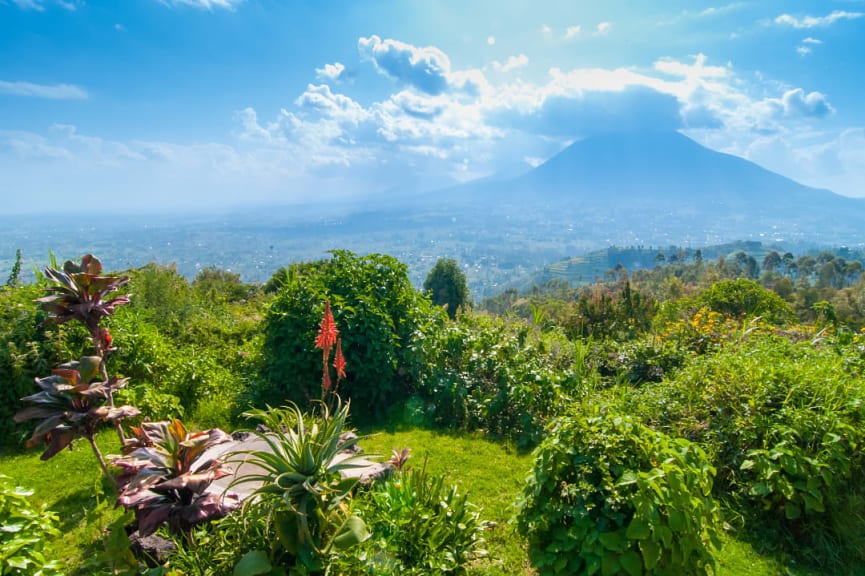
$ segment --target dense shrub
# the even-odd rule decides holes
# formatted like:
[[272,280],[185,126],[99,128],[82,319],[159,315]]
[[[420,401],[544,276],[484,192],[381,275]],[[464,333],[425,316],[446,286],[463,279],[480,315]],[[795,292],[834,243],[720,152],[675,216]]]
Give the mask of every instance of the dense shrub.
[[616,382],[635,385],[647,382],[658,382],[683,365],[687,352],[671,341],[650,337],[637,340],[622,342],[607,340],[593,345],[590,360],[591,365],[599,374]]
[[649,385],[627,399],[625,409],[640,416],[652,426],[701,443],[711,455],[718,472],[716,491],[719,496],[731,495],[745,516],[780,533],[798,549],[821,548],[814,553],[816,563],[829,562],[816,538],[835,540],[835,548],[846,548],[847,561],[862,562],[865,557],[861,547],[850,544],[865,535],[861,527],[840,533],[834,528],[844,515],[858,517],[865,515],[865,506],[842,509],[840,504],[856,491],[864,464],[860,449],[865,421],[865,388],[855,343],[842,353],[834,346],[807,341],[795,343],[781,337],[763,334],[753,338],[746,338],[713,354],[694,358],[671,380]]
[[61,564],[54,560],[48,561],[42,551],[47,539],[59,536],[60,532],[57,527],[58,517],[55,513],[46,510],[44,506],[34,506],[31,501],[33,491],[20,487],[13,487],[5,476],[0,475],[0,575],[20,576],[37,574],[43,576],[55,576],[63,573]]
[[22,438],[29,426],[13,423],[12,416],[24,406],[18,400],[37,391],[34,379],[38,376],[43,376],[61,362],[81,354],[85,347],[86,333],[76,325],[45,325],[46,315],[33,300],[44,295],[39,287],[31,285],[20,286],[0,288],[0,434],[1,442],[16,442]]
[[439,425],[472,430],[483,430],[493,434],[515,438],[521,447],[532,446],[540,440],[545,424],[567,403],[566,396],[582,389],[580,376],[574,367],[573,346],[558,332],[540,333],[521,321],[507,321],[479,315],[465,315],[427,339],[424,345],[426,363],[420,391],[428,403],[432,419]]
[[405,400],[415,387],[422,363],[420,344],[427,335],[444,321],[444,313],[413,288],[408,278],[406,266],[389,256],[377,255],[359,256],[346,251],[334,251],[331,259],[294,265],[284,275],[284,281],[266,317],[263,370],[264,382],[252,392],[256,403],[277,405],[289,400],[304,404],[319,396],[322,377],[320,356],[313,351],[315,332],[326,300],[330,301],[347,363],[347,378],[342,382],[339,392],[352,400],[353,415],[366,421],[383,416],[391,404]]
[[790,305],[775,293],[762,287],[755,281],[743,278],[735,280],[725,280],[717,282],[698,296],[698,303],[707,307],[713,311],[742,319],[748,316],[763,316],[773,323],[782,324],[795,319],[795,315]]
[[531,562],[541,575],[591,573],[618,574],[706,574],[713,563],[712,551],[716,548],[720,519],[719,509],[711,495],[714,471],[702,449],[684,439],[673,439],[623,416],[578,414],[557,419],[537,451],[533,471],[527,481],[519,507],[518,529],[528,539]]

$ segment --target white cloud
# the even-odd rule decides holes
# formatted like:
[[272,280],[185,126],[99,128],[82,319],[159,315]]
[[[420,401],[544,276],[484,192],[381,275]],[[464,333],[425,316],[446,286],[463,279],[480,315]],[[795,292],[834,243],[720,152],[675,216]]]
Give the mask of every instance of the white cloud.
[[834,110],[823,93],[813,91],[806,94],[804,90],[799,88],[786,91],[780,100],[783,114],[788,117],[810,117],[821,118],[833,114]]
[[823,44],[822,40],[817,39],[812,37],[807,37],[801,41],[806,44],[819,45]]
[[493,46],[491,45],[495,45],[496,41],[496,38],[493,36],[489,36],[486,41],[488,45]]
[[232,10],[237,6],[244,2],[244,0],[157,0],[163,4],[171,7],[182,6],[187,6],[195,8],[204,9],[209,11],[218,8]]
[[321,68],[316,68],[315,71],[319,80],[328,81],[340,81],[346,72],[345,66],[341,62],[336,62],[332,64],[326,64]]
[[742,2],[735,2],[719,7],[710,7],[702,11],[697,15],[700,17],[704,17],[717,16],[738,10],[746,6],[746,3]]
[[664,58],[655,62],[653,66],[655,70],[662,72],[666,74],[688,78],[723,78],[728,76],[729,71],[726,67],[705,65],[707,58],[702,52],[696,56],[693,64],[687,64],[668,58]]
[[826,27],[831,25],[840,20],[851,20],[863,17],[865,13],[859,12],[851,12],[836,10],[826,16],[820,17],[806,16],[798,18],[789,14],[783,14],[775,18],[774,23],[779,24],[788,25],[798,29],[808,29],[818,27]]
[[546,36],[549,36],[553,34],[552,30],[548,25],[544,24],[541,27],[541,33]]
[[580,35],[582,29],[580,25],[573,25],[575,26],[570,26],[566,28],[565,35],[565,39],[568,40],[573,39]]
[[318,85],[309,84],[305,92],[295,100],[295,104],[301,108],[313,110],[327,116],[341,119],[356,124],[364,120],[366,116],[366,112],[362,106],[349,97],[342,94],[334,94],[328,85],[324,84]]
[[434,95],[444,92],[448,89],[447,77],[451,66],[449,58],[439,49],[431,46],[425,47],[418,47],[396,40],[389,39],[383,40],[375,34],[367,38],[361,37],[358,41],[358,48],[362,56],[373,63],[377,70],[383,74],[407,83],[426,93]]
[[601,22],[596,26],[596,30],[594,34],[596,36],[606,36],[611,28],[612,24],[609,22]]
[[13,4],[15,4],[18,8],[26,10],[44,11],[44,5],[43,7],[44,0],[12,0]]
[[494,69],[502,72],[506,72],[527,66],[529,62],[529,58],[524,54],[520,54],[517,56],[511,56],[503,63],[493,60],[492,65]]
[[88,98],[88,94],[84,89],[74,85],[64,84],[47,85],[18,81],[14,82],[0,81],[0,94],[7,94],[11,95],[49,99],[68,100],[79,100]]
[[807,46],[801,45],[796,48],[796,52],[801,56],[806,56],[812,52],[811,48]]

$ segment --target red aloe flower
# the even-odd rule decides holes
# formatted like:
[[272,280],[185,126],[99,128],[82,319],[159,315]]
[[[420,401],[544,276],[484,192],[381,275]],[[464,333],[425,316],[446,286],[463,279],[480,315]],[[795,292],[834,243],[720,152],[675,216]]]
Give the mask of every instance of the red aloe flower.
[[[324,315],[323,315],[319,331],[315,341],[315,347],[319,348],[328,352],[332,346],[336,343],[338,332],[331,310],[329,301],[326,301]],[[326,353],[325,358],[328,358]]]
[[333,365],[336,370],[337,374],[337,383],[342,379],[346,378],[345,368],[346,364],[343,354],[341,343],[341,338],[338,338],[336,344],[336,351],[334,359]]

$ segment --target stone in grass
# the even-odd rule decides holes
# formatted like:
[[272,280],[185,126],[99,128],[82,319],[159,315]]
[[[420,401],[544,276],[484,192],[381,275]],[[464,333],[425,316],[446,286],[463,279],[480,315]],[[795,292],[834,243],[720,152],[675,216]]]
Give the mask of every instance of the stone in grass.
[[129,536],[130,544],[130,548],[135,557],[144,562],[150,567],[155,567],[162,566],[177,549],[176,544],[170,540],[166,539],[154,534],[141,538],[137,530]]

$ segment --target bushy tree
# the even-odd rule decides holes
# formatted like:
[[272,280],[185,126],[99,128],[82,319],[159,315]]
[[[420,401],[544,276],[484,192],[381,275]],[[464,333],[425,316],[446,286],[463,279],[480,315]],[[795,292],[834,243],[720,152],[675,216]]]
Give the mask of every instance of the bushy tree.
[[791,306],[777,294],[762,287],[755,281],[743,278],[735,280],[725,280],[716,283],[702,293],[698,298],[699,303],[706,306],[713,311],[739,318],[743,318],[747,316],[762,316],[772,322],[782,323],[793,318],[794,314]]
[[253,391],[253,400],[258,404],[281,405],[288,399],[302,405],[321,396],[322,369],[319,354],[314,352],[315,330],[328,299],[342,339],[347,375],[340,388],[341,395],[352,399],[353,414],[362,419],[373,419],[384,414],[390,405],[403,399],[413,390],[421,362],[420,343],[426,333],[443,320],[430,301],[412,287],[405,265],[390,256],[376,254],[359,256],[347,251],[334,251],[330,259],[292,265],[265,320],[265,337],[262,373],[264,382]]
[[448,258],[440,258],[431,270],[423,283],[423,289],[436,306],[446,306],[447,313],[451,319],[455,318],[458,309],[470,306],[470,294],[468,289],[465,275],[460,268],[456,260]]

